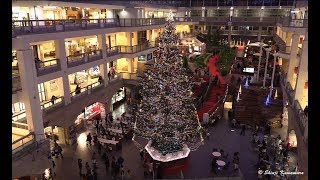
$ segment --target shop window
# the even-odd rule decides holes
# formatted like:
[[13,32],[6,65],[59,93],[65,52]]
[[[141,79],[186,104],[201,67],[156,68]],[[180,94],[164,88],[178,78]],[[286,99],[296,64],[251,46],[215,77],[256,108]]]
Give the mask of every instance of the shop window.
[[38,89],[40,102],[46,101],[46,95],[45,90],[44,83],[40,83],[39,85],[38,83]]

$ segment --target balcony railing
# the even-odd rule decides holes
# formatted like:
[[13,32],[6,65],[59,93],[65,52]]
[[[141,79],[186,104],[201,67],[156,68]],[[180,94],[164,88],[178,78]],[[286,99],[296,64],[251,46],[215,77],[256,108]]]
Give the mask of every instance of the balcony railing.
[[24,111],[20,111],[22,112],[19,112],[15,114],[12,115],[12,121],[20,121],[20,122],[26,119],[26,112]]
[[104,85],[100,82],[96,82],[91,84],[90,84],[84,87],[80,88],[80,90],[76,90],[71,92],[70,95],[71,93],[71,100],[73,100],[82,96],[89,94],[91,94],[92,91],[98,89]]
[[59,71],[61,70],[61,66],[60,61],[59,59],[53,59],[49,60],[36,62],[37,75],[40,76],[47,74],[48,74]]
[[303,28],[308,28],[308,19],[291,19],[290,17],[286,17],[284,18],[279,18],[278,23],[282,24],[283,27],[288,27]]
[[29,134],[18,139],[13,142],[12,143],[12,152],[13,154],[23,149],[28,146],[33,144],[34,142],[35,144],[35,139],[34,135],[35,136],[33,132],[30,132]]
[[123,79],[134,80],[138,80],[141,78],[139,77],[138,77],[137,73],[120,73],[122,78]]
[[160,25],[166,23],[165,18],[146,18],[124,19],[117,19],[114,18],[110,19],[79,19],[67,20],[63,19],[59,20],[16,20],[12,22],[12,33],[13,37],[20,35],[32,34],[51,33],[57,32],[74,31],[80,30],[97,29],[103,28],[120,27],[134,27],[141,26]]
[[119,53],[130,54],[131,54],[143,51],[148,49],[156,47],[155,46],[155,42],[149,42],[151,43],[147,43],[131,46],[118,46]]
[[60,97],[55,98],[57,99],[42,102],[41,104],[40,102],[41,109],[44,111],[46,111],[57,108],[58,107],[60,107],[64,105],[64,97],[62,96]]
[[135,27],[142,26],[159,25],[164,24],[166,22],[165,18],[139,18],[135,19],[120,19],[120,26],[123,27]]
[[300,129],[300,130],[304,136],[304,132],[307,125],[308,127],[308,118],[304,112],[300,104],[296,99],[293,104],[294,111],[295,115],[295,119],[297,120],[297,123]]
[[87,53],[88,57],[88,59],[90,62],[102,59],[102,50],[100,49],[98,50],[94,50]]
[[28,130],[28,124],[24,123],[23,123],[12,121],[12,127],[23,129]]
[[69,68],[84,64],[88,62],[91,62],[96,61],[102,59],[102,51],[100,48],[99,50],[95,50],[83,53],[79,53],[72,55],[67,56],[67,65]]
[[17,91],[21,91],[22,89],[21,83],[20,76],[12,76],[12,93],[16,93]]
[[106,49],[107,55],[107,57],[109,57],[119,54],[118,46],[113,46],[115,47],[111,47]]

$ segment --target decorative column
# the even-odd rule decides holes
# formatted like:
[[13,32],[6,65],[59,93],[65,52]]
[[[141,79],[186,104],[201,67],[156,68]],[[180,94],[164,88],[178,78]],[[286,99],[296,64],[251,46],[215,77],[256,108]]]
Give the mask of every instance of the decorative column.
[[265,70],[264,75],[263,86],[265,89],[266,76],[267,74],[268,62],[270,50],[268,49],[266,49],[266,59],[265,63],[266,61],[265,66]]
[[71,98],[69,81],[67,71],[68,67],[67,66],[67,60],[66,55],[65,40],[63,39],[56,39],[58,40],[54,40],[55,47],[56,53],[57,58],[58,58],[61,65],[61,70],[63,73],[62,79],[63,81],[63,85],[64,99],[65,105],[67,105],[71,103]]
[[299,40],[300,35],[296,34],[294,34],[292,38],[292,43],[290,56],[289,65],[287,76],[287,81],[292,85],[293,76],[294,72],[294,68],[299,65],[299,61],[297,59],[297,55]]
[[297,80],[295,88],[295,99],[299,101],[299,102],[302,100],[303,96],[303,92],[305,84],[308,80],[308,41],[308,37],[306,34],[304,41],[303,41],[301,57],[300,63],[299,67]]
[[257,73],[256,82],[257,84],[259,82],[260,74],[259,76],[260,72],[260,66],[261,62],[262,54],[263,43],[260,43],[260,52],[258,65],[258,69]]
[[35,139],[38,141],[45,138],[44,135],[44,129],[42,116],[42,112],[40,104],[40,100],[38,91],[38,87],[36,69],[34,59],[33,51],[30,49],[24,49],[22,50],[17,50],[17,54],[18,64],[21,82],[22,90],[22,98],[25,105],[26,117],[28,126],[28,130],[35,133]]
[[106,44],[106,35],[104,34],[100,34],[102,35],[98,35],[98,40],[99,48],[101,49],[102,53],[102,58],[105,59],[107,57],[106,52],[106,47],[107,49]]

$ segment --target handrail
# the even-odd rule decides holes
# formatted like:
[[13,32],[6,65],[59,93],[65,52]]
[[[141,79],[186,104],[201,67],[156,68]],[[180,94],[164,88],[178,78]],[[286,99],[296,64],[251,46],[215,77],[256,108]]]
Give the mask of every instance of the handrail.
[[95,82],[88,85],[80,88],[80,92],[77,94],[77,92],[76,94],[77,90],[70,92],[70,93],[72,97],[75,96],[82,94],[86,92],[87,92],[88,94],[92,92],[88,90],[96,89],[94,88],[99,87],[101,86],[98,86],[102,84],[102,82],[98,82],[100,81],[96,82]]
[[[30,133],[12,142],[12,152],[15,153],[19,150],[16,150],[20,148],[22,147],[22,149],[25,145],[29,145],[31,141],[31,143],[37,142],[35,140],[35,136],[34,132],[30,132]],[[30,137],[31,135],[31,139]]]
[[[26,117],[26,111],[22,111],[16,114],[13,114],[12,117],[12,121],[17,121],[18,120]],[[21,117],[22,116],[24,117]]]
[[36,65],[37,69],[41,70],[40,69],[40,68],[45,67],[54,66],[52,65],[57,65],[59,63],[59,59],[57,58],[52,59],[43,61],[40,61],[36,62]]
[[18,122],[14,121],[12,121],[12,127],[20,128],[23,129],[28,130],[29,128],[28,129],[28,124]]
[[125,45],[114,46],[106,49],[107,55],[108,57],[119,54],[132,54],[136,53],[152,48],[156,47],[155,41],[151,41],[151,42],[140,44],[132,46],[123,46]]
[[16,20],[12,22],[12,33],[13,37],[19,35],[43,33],[51,33],[60,32],[73,31],[87,29],[98,29],[102,28],[121,27],[132,27],[143,26],[158,25],[165,24],[165,18],[143,18],[121,19],[111,18],[109,19],[79,19],[69,20],[65,19],[49,20]]
[[279,18],[278,23],[282,24],[282,26],[287,27],[305,28],[308,28],[308,19],[293,19],[290,17],[285,17],[283,18]]
[[40,107],[41,105],[41,109],[45,109],[50,107],[56,104],[58,104],[62,102],[63,102],[64,96],[59,96],[61,97],[55,97],[57,98],[53,100],[49,100],[47,101],[41,102]]

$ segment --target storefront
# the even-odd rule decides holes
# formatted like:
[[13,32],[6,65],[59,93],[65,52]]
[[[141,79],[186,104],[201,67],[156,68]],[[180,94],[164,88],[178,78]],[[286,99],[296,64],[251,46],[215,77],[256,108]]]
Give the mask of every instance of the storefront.
[[79,115],[78,116],[75,122],[76,128],[77,130],[83,128],[83,125],[87,127],[87,125],[92,124],[94,120],[99,119],[105,119],[106,115],[105,106],[103,103],[97,102],[93,104],[86,107],[85,108],[83,112]]
[[65,44],[66,48],[66,52],[67,56],[72,55],[88,52],[95,50],[98,50],[99,48],[97,36],[91,36],[89,37],[84,37],[86,38],[80,37],[82,38],[72,39],[66,40]]

